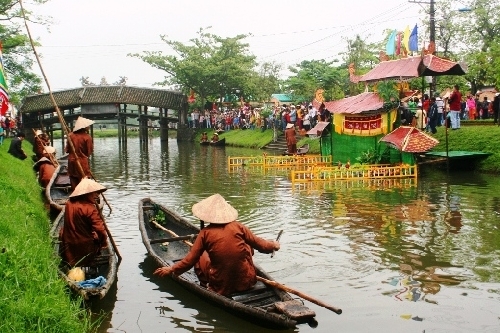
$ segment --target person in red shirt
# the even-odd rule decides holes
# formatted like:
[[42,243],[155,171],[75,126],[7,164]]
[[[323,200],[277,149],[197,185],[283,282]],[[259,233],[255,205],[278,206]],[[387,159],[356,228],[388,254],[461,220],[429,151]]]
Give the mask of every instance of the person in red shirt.
[[62,258],[65,263],[72,267],[77,266],[92,266],[94,257],[99,254],[101,249],[107,247],[107,235],[103,220],[96,204],[96,200],[100,193],[105,192],[107,188],[88,178],[84,178],[77,186],[70,196],[65,206],[64,219],[64,226],[61,231],[59,236],[61,243],[60,249]]
[[452,93],[450,96],[448,101],[450,110],[450,115],[451,127],[454,131],[455,130],[460,128],[460,120],[461,104],[462,96],[459,90],[459,89],[458,85],[455,85]]
[[[89,162],[89,158],[93,151],[93,142],[92,138],[88,133],[88,128],[95,122],[80,116],[77,120],[74,127],[73,132],[69,133],[69,137],[68,140],[71,140],[76,151],[76,153],[72,151],[71,145],[68,143],[65,150],[69,153],[68,160],[68,172],[70,177],[71,187],[73,191],[84,177],[92,177]],[[83,175],[81,169],[83,169]]]
[[210,224],[201,230],[187,256],[172,266],[160,267],[153,273],[162,277],[172,274],[180,275],[192,268],[193,266],[201,284],[213,291],[224,296],[250,289],[256,282],[256,273],[252,258],[254,249],[264,253],[270,253],[274,250],[279,250],[280,246],[279,242],[266,240],[254,235],[249,228],[237,221],[238,213],[220,194],[215,194],[193,205],[192,210],[193,214],[201,220]]

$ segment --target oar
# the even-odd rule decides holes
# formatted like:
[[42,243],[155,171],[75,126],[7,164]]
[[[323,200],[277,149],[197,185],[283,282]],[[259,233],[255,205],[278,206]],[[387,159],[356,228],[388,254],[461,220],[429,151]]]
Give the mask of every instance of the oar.
[[[276,239],[276,241],[280,241],[279,240],[283,232],[283,230],[280,230]],[[275,254],[275,250],[273,249],[271,256],[271,258],[273,258]]]
[[276,288],[296,295],[313,303],[328,309],[340,315],[343,311],[341,309],[328,304],[324,302],[314,298],[297,290],[291,288],[274,281],[263,278],[259,276],[256,276],[257,280]]
[[168,242],[179,241],[184,240],[188,240],[193,238],[197,236],[197,234],[190,234],[192,235],[179,236],[175,237],[158,239],[150,240],[150,244],[154,244]]

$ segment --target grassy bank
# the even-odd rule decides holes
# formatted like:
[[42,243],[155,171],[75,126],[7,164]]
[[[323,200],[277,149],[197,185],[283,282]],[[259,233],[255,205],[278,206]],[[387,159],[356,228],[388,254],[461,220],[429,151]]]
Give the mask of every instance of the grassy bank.
[[[0,209],[2,216],[0,223],[0,316],[0,332],[87,332],[92,330],[87,311],[81,309],[79,302],[71,299],[65,288],[65,284],[56,272],[58,262],[53,254],[49,232],[50,220],[42,199],[41,190],[37,183],[32,167],[33,163],[30,158],[22,161],[7,153],[11,139],[7,139],[0,148]],[[23,141],[23,148],[30,157],[32,148],[28,141]]]

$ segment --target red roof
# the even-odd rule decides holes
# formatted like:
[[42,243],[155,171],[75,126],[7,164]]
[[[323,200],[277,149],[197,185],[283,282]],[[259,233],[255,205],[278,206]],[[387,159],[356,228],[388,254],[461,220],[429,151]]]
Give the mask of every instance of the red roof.
[[407,79],[424,76],[457,75],[464,75],[466,71],[466,66],[462,64],[430,54],[423,56],[419,56],[403,58],[399,59],[380,62],[377,66],[367,73],[361,76],[359,80],[361,82],[377,81],[387,79]]
[[380,141],[385,142],[397,149],[404,152],[417,153],[427,152],[439,143],[438,140],[414,127],[401,126],[391,132],[379,140]]
[[[339,100],[324,102],[326,109],[332,113],[345,114],[356,114],[371,111],[375,111],[383,108],[384,103],[377,93],[371,92],[366,92],[355,96],[349,97]],[[319,109],[321,102],[314,101],[313,103],[316,109]]]

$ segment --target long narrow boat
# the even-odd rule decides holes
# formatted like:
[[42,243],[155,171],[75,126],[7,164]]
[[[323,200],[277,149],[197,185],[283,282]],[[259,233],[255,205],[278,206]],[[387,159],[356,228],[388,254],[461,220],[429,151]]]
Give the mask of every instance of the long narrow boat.
[[205,144],[206,146],[210,145],[210,141],[200,141],[200,145],[204,146]]
[[[63,208],[71,193],[71,185],[69,176],[68,171],[68,153],[57,160],[59,164],[56,168],[53,175],[45,189],[45,194],[48,201],[51,207],[57,211],[61,211]],[[101,210],[104,206],[104,201],[101,195],[100,198],[99,203],[99,207]]]
[[[104,277],[106,281],[101,287],[83,287],[68,277],[69,266],[61,263],[58,269],[60,275],[65,281],[69,288],[86,300],[101,299],[105,296],[115,282],[117,276],[118,258],[108,235],[107,242],[107,247],[101,250],[101,253],[94,260],[96,267],[94,271],[86,273],[86,280],[94,279],[100,276]],[[50,232],[54,246],[54,254],[60,258],[60,247],[59,234],[64,225],[64,208],[56,218]]]
[[[226,297],[209,290],[201,285],[193,269],[179,276],[172,275],[172,279],[194,293],[236,315],[261,326],[280,329],[293,328],[300,323],[318,324],[314,320],[315,313],[300,302],[294,299],[286,292],[263,283],[259,281],[252,289]],[[145,198],[139,201],[139,226],[144,244],[150,256],[154,259],[158,266],[171,266],[183,258],[190,250],[190,245],[185,242],[190,237],[195,238],[200,229],[183,217],[161,205],[154,202],[149,198]],[[156,240],[174,236],[185,236],[183,241],[171,241],[167,243],[161,243]],[[256,264],[257,275],[271,281],[273,279]]]
[[223,138],[216,141],[210,141],[210,145],[213,146],[225,146],[225,138]]

